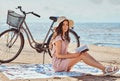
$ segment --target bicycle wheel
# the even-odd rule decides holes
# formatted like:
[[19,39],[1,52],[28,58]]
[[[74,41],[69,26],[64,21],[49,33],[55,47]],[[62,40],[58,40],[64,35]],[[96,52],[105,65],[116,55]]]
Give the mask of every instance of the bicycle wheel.
[[77,34],[76,32],[71,29],[70,28],[70,33],[69,34],[70,38],[70,42],[68,48],[68,52],[73,53],[74,53],[76,48],[80,46],[80,43],[79,38],[80,38]]
[[13,60],[19,55],[23,48],[24,44],[24,38],[22,33],[19,33],[17,29],[12,29],[14,28],[7,30],[1,33],[0,36],[0,62],[3,63],[7,63]]
[[[70,33],[69,34],[70,38],[70,42],[68,48],[68,52],[72,53],[75,52],[75,49],[80,46],[79,36],[77,34],[74,30],[70,29]],[[49,45],[53,34],[51,34],[47,42],[48,46],[48,48],[49,48]],[[48,54],[49,52],[50,57],[52,57],[51,53],[51,49],[49,49],[48,50]]]

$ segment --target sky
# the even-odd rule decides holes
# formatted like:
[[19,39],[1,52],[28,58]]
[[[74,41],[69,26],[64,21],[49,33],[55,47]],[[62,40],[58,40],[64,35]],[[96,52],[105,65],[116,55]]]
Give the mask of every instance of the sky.
[[[15,9],[15,8],[20,5],[26,11],[33,11],[41,15],[41,20],[46,21],[44,22],[49,22],[49,16],[66,16],[68,18],[72,19],[76,22],[116,22],[120,22],[120,0],[0,0],[0,22],[6,19],[7,15],[7,10],[12,10],[19,11]],[[36,20],[37,18],[33,16],[29,15],[28,18],[28,19],[31,18],[31,19]]]

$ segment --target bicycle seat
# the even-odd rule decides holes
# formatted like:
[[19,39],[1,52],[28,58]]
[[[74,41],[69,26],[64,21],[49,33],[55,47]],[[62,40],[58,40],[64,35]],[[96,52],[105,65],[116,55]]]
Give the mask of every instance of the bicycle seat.
[[58,17],[52,16],[50,16],[49,19],[54,20],[52,21],[56,22]]

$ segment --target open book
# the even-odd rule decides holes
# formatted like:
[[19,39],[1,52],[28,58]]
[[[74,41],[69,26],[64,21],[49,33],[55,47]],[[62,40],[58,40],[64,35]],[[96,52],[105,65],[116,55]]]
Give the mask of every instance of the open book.
[[75,49],[76,52],[84,52],[89,50],[88,46],[86,45],[82,45],[84,46],[81,46]]

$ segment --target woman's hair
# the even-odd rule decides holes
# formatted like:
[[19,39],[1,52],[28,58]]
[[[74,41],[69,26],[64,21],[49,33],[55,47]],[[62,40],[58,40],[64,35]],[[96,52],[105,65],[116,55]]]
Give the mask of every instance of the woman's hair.
[[[69,25],[69,21],[67,19],[63,21],[62,21],[55,30],[54,34],[53,35],[53,40],[56,36],[61,35],[62,40],[64,40],[62,36],[63,34],[63,30],[62,29],[63,23],[64,21],[68,21],[68,25]],[[65,31],[65,41],[66,39],[69,43],[70,42],[69,31],[69,27],[66,33]]]

